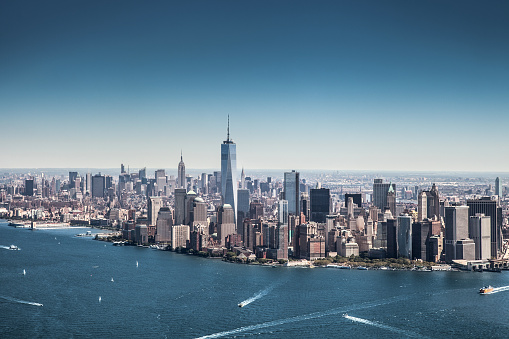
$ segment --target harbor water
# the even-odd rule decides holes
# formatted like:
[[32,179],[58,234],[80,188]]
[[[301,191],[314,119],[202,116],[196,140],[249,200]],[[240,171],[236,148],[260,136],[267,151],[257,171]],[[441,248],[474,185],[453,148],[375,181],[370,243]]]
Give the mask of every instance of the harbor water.
[[[509,330],[509,290],[503,288],[489,295],[479,295],[479,288],[488,284],[496,288],[509,286],[509,273],[385,271],[294,268],[233,264],[218,260],[130,246],[122,247],[76,235],[87,231],[83,229],[56,229],[34,230],[12,228],[2,219],[0,226],[0,338],[147,337],[153,338],[242,337],[271,338],[327,338],[350,337],[358,338],[439,337],[506,337]],[[11,244],[18,246],[19,250],[8,249]]]

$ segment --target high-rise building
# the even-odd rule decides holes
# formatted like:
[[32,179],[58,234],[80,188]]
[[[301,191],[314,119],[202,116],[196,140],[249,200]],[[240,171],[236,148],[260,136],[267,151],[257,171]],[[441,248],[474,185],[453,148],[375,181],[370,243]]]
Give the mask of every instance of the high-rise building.
[[386,241],[386,247],[387,249],[386,254],[388,258],[397,258],[398,254],[398,234],[397,219],[390,218],[385,222],[380,223],[383,224],[378,227],[382,226],[382,232],[385,231]]
[[486,260],[491,258],[491,218],[481,213],[479,213],[474,216],[470,216],[469,221],[469,237],[474,241],[475,245],[475,260]]
[[237,212],[237,221],[238,221],[237,225],[242,225],[242,223],[245,218],[249,218],[250,204],[250,197],[249,190],[245,189],[239,189],[237,192],[238,197],[237,201],[238,205]]
[[398,248],[398,257],[402,257],[412,259],[412,218],[407,215],[398,216],[397,228],[398,232],[397,231],[398,242],[397,240]]
[[178,177],[177,179],[179,188],[187,188],[186,178],[185,169],[185,165],[183,161],[182,150],[181,152],[181,160],[178,165]]
[[218,224],[218,228],[217,237],[220,242],[221,246],[225,245],[227,236],[236,233],[235,224],[235,218],[232,206],[228,204],[224,204],[218,208],[218,216],[217,220]]
[[72,171],[70,171],[69,174],[69,189],[74,188],[75,188],[75,182],[78,176],[78,172]]
[[103,176],[100,173],[95,175],[92,178],[92,197],[95,198],[103,198],[105,193],[106,186],[105,177]]
[[250,219],[258,219],[263,217],[264,215],[264,207],[262,203],[256,200],[250,203]]
[[147,218],[150,226],[155,226],[157,221],[158,213],[162,206],[162,198],[160,197],[150,197],[147,201]]
[[383,179],[374,179],[373,190],[373,194],[372,201],[373,205],[377,207],[381,210],[383,211],[388,205],[387,204],[387,197],[389,190],[391,187],[394,192],[396,191],[396,184],[389,183],[385,183],[384,184]]
[[445,258],[447,262],[451,262],[451,261],[456,259],[456,250],[457,240],[468,239],[469,213],[469,206],[449,206],[445,208]]
[[418,220],[419,221],[423,221],[426,217],[427,219],[427,196],[426,192],[423,191],[418,194]]
[[87,173],[86,176],[86,193],[91,194],[92,192],[92,175],[91,173]]
[[159,211],[157,216],[155,241],[159,243],[166,243],[171,241],[171,226],[173,226],[173,215],[171,210],[167,207],[161,207]]
[[279,225],[288,225],[289,205],[287,200],[279,200],[278,205],[278,221]]
[[301,212],[304,216],[307,222],[308,220],[309,222],[310,206],[309,194],[305,192],[304,191],[301,195],[301,200],[300,198],[301,209],[300,207]]
[[171,226],[171,245],[172,249],[182,248],[186,248],[188,243],[190,239],[190,227],[187,225],[175,225]]
[[424,221],[419,221],[412,224],[412,259],[421,259],[425,261],[433,261],[430,255],[428,255],[429,249],[429,236],[430,238],[432,223],[428,220],[422,220]]
[[231,206],[235,215],[237,206],[237,175],[236,152],[236,144],[230,139],[229,128],[229,115],[228,118],[227,139],[221,146],[221,191],[223,204],[227,204]]
[[34,179],[26,179],[25,182],[25,195],[28,196],[33,196],[34,192]]
[[502,249],[502,208],[498,204],[498,200],[492,200],[491,197],[484,197],[477,199],[467,200],[467,206],[469,206],[469,216],[474,216],[479,213],[483,214],[490,217],[491,223],[491,257],[496,259]]
[[495,180],[495,195],[502,197],[503,194],[501,182],[499,177],[498,176]]
[[240,188],[242,189],[246,189],[245,181],[245,177],[244,168],[242,168],[241,177],[241,184]]
[[284,172],[284,198],[288,203],[288,213],[298,216],[300,215],[300,185],[299,172],[293,170],[290,172]]
[[201,197],[195,197],[192,206],[191,214],[190,226],[192,226],[192,230],[194,230],[194,226],[197,225],[201,225],[208,226],[207,217],[207,205]]
[[310,220],[317,223],[326,223],[326,216],[330,214],[330,190],[325,188],[320,188],[316,189],[310,189]]
[[185,205],[186,199],[186,195],[187,193],[185,188],[177,188],[174,193],[175,197],[174,213],[175,223],[176,225],[180,225],[185,223],[186,210]]

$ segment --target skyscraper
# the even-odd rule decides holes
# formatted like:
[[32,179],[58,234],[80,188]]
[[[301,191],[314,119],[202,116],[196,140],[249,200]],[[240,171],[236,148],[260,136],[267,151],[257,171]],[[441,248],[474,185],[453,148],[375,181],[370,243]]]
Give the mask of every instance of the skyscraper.
[[383,183],[383,179],[374,179],[373,190],[373,196],[372,201],[373,205],[378,207],[379,209],[383,211],[388,205],[387,204],[387,196],[390,188],[392,187],[393,192],[396,192],[396,186],[395,184],[387,183]]
[[237,204],[238,202],[237,215],[238,225],[242,225],[243,219],[248,218],[249,218],[250,204],[250,197],[249,190],[245,189],[239,189],[237,193],[238,195]]
[[181,152],[181,160],[178,165],[178,188],[187,188],[186,181],[185,169],[185,165],[183,161],[182,150]]
[[25,195],[28,196],[33,196],[34,190],[34,180],[32,179],[26,179],[25,182]]
[[236,222],[237,190],[237,176],[236,153],[236,144],[230,139],[229,128],[229,115],[228,117],[227,139],[221,146],[221,191],[223,203],[231,206],[235,214],[234,222]]
[[92,178],[92,197],[95,198],[103,198],[106,186],[105,177],[103,176],[100,173],[95,175]]
[[502,187],[499,176],[495,180],[495,195],[501,197],[503,193],[502,188]]
[[469,234],[470,238],[474,240],[475,246],[475,260],[486,260],[491,258],[491,222],[490,217],[485,215],[481,213],[479,213],[474,216],[470,216],[469,221]]
[[321,188],[317,189],[310,189],[310,220],[319,223],[326,223],[326,217],[330,212],[330,190],[325,188]]
[[398,251],[398,257],[402,257],[412,259],[412,218],[407,215],[398,216],[397,225],[397,235],[398,239],[397,241],[398,247],[397,245]]
[[293,215],[300,216],[300,184],[299,173],[292,169],[292,172],[284,172],[284,199],[288,201],[288,213]]
[[156,225],[158,214],[162,206],[162,198],[160,197],[150,197],[147,201],[147,218],[149,222],[149,225],[154,226]]
[[72,171],[70,171],[69,174],[69,189],[74,188],[75,188],[75,182],[78,176],[78,172]]
[[184,224],[185,220],[185,214],[186,210],[185,205],[186,195],[187,193],[185,188],[177,188],[179,189],[175,189],[175,198],[174,213],[175,225],[179,225]]
[[469,217],[474,216],[478,213],[481,213],[491,218],[491,257],[496,259],[500,250],[501,252],[502,246],[502,209],[498,205],[498,200],[493,200],[489,197],[483,197],[478,199],[467,200],[467,206],[469,206]]
[[279,225],[288,225],[288,217],[289,213],[288,208],[288,201],[286,200],[279,200],[278,205],[278,219]]
[[456,259],[456,246],[458,241],[464,239],[468,239],[469,213],[469,206],[449,206],[445,208],[445,258],[447,262],[451,262],[452,260]]

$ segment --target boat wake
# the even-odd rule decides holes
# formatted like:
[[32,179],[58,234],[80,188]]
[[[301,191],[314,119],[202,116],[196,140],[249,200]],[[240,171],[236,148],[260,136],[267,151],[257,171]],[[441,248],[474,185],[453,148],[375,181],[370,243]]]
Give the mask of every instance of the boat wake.
[[239,303],[238,306],[241,307],[247,306],[249,304],[261,298],[269,293],[275,286],[276,285],[272,285],[254,295],[254,296]]
[[40,303],[27,301],[21,300],[14,298],[2,296],[0,296],[0,298],[11,302],[24,304],[36,306],[42,306],[44,305]]
[[390,331],[402,334],[409,337],[417,337],[421,339],[422,335],[418,334],[405,330],[386,325],[381,323],[368,320],[344,314],[343,317],[352,321],[372,326]]
[[509,290],[509,286],[503,286],[501,287],[493,288],[493,291],[486,293],[483,294],[492,294],[504,291],[508,291]]
[[0,248],[3,249],[9,250],[9,247],[7,246],[0,245]]
[[327,311],[317,312],[299,316],[276,320],[258,324],[246,326],[230,330],[207,335],[198,338],[196,339],[218,338],[244,332],[277,326],[285,324],[318,318],[326,316],[339,314],[362,309],[370,308],[400,301],[409,298],[405,296],[400,296],[372,302],[367,302],[346,307],[332,309]]

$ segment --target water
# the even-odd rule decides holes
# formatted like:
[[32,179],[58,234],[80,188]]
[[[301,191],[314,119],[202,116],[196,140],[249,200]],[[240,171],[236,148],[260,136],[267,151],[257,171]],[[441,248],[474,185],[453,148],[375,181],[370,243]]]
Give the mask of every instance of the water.
[[[375,337],[379,338],[428,337],[505,337],[509,328],[509,290],[502,288],[509,285],[509,273],[373,271],[262,267],[226,263],[222,261],[136,247],[117,247],[85,237],[73,237],[84,230],[69,229],[41,230],[15,229],[0,221],[0,245],[6,247],[13,243],[22,250],[13,252],[0,246],[0,337],[53,337],[58,338],[91,337],[216,338],[220,337],[299,338]],[[488,284],[500,289],[498,293],[479,295],[479,288]],[[237,304],[256,298],[241,308]]]

